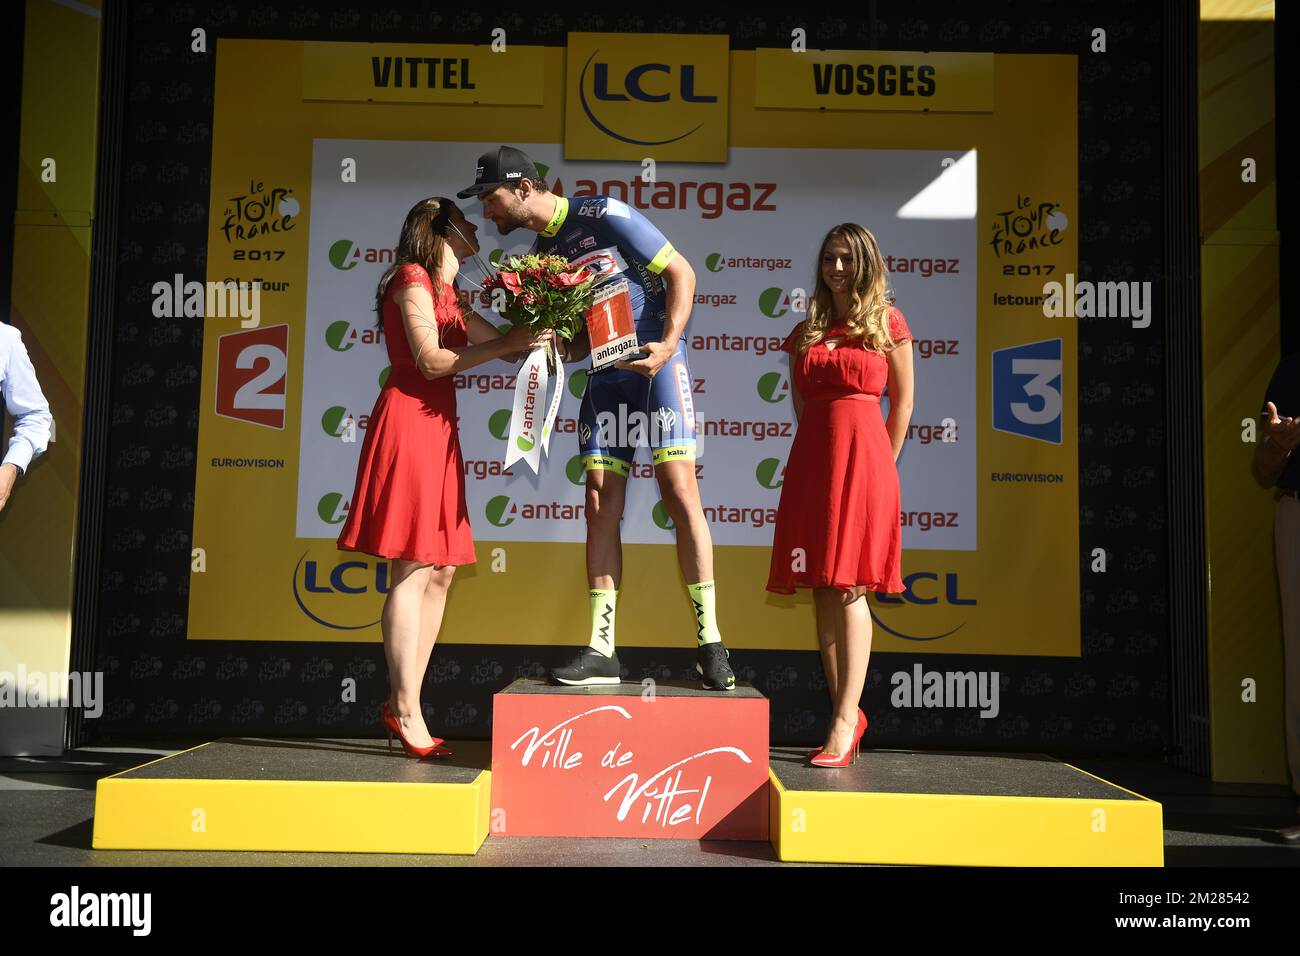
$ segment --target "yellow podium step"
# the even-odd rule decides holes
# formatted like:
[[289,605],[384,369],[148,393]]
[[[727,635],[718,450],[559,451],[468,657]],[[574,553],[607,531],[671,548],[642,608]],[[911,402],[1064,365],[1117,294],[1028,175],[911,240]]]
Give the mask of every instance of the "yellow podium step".
[[456,755],[449,759],[412,761],[382,740],[225,738],[100,779],[97,786],[92,846],[97,849],[149,849],[451,854],[475,854],[489,831],[491,783],[489,745],[484,742],[448,743]]
[[770,755],[770,840],[782,861],[977,866],[1163,866],[1163,825],[1161,804],[1045,755],[864,751],[850,768],[825,769],[808,766],[806,749],[774,748]]

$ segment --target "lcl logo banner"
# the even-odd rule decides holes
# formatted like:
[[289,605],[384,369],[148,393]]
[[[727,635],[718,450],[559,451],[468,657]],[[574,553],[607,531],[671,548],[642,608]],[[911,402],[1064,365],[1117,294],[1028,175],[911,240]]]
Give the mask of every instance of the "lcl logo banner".
[[565,158],[569,160],[643,160],[722,163],[728,160],[729,36],[640,35],[572,33],[568,35],[566,77]]

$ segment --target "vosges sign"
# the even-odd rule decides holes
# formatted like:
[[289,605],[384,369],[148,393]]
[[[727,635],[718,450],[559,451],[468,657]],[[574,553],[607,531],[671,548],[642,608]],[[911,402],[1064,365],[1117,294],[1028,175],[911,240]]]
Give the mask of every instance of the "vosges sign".
[[801,109],[985,112],[993,109],[994,63],[992,54],[850,51],[809,51],[797,53],[787,49],[757,49],[756,54],[755,105],[760,108]]

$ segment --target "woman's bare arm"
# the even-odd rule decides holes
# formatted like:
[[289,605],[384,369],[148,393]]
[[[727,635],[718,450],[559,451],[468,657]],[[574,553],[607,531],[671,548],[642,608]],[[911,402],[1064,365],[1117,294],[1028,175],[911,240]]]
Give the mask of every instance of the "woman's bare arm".
[[459,373],[493,359],[501,358],[528,348],[534,337],[531,331],[524,327],[515,328],[503,337],[493,328],[494,337],[463,347],[443,348],[439,340],[432,296],[423,285],[411,284],[398,289],[393,298],[400,311],[409,346],[417,367],[425,378],[431,380]]
[[914,387],[912,342],[908,339],[887,353],[888,371],[887,387],[890,400],[890,414],[886,425],[890,440],[894,460],[897,461],[907,434],[913,409]]

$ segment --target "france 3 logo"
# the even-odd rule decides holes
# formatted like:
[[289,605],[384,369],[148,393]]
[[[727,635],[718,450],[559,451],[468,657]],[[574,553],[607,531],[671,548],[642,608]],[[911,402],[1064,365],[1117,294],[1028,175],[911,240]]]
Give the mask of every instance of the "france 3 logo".
[[1059,338],[994,350],[992,383],[993,401],[993,429],[1039,441],[1061,444],[1063,427],[1062,368],[1063,340]]
[[283,429],[285,424],[288,360],[288,324],[222,335],[219,339],[216,376],[216,415],[276,429]]

